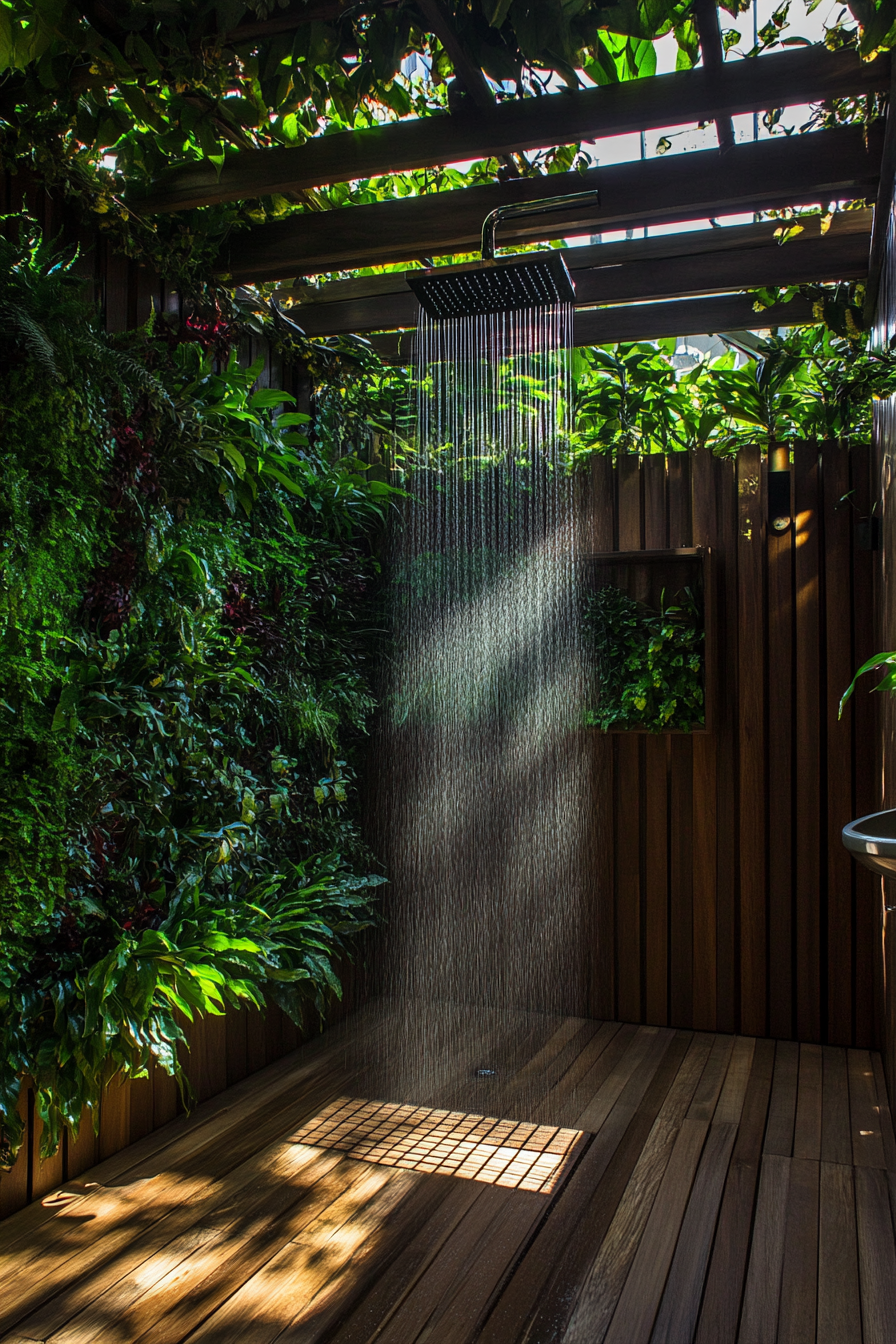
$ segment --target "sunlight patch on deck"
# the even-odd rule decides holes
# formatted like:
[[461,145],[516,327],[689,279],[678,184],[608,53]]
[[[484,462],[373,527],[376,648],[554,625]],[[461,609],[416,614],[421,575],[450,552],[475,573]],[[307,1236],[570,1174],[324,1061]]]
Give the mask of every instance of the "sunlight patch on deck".
[[539,1193],[550,1193],[584,1135],[582,1131],[501,1119],[483,1115],[340,1097],[318,1114],[293,1137],[298,1143],[340,1151],[357,1160],[433,1174],[441,1174]]

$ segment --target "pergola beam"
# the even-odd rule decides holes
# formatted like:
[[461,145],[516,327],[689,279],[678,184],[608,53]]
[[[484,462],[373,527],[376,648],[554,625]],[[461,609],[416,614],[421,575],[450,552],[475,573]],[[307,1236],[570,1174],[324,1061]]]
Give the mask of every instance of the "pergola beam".
[[260,226],[234,237],[230,253],[221,266],[237,282],[256,282],[402,262],[430,256],[463,253],[477,248],[483,218],[498,206],[595,189],[600,193],[600,206],[578,208],[535,219],[522,219],[507,227],[501,241],[507,246],[588,232],[618,230],[876,195],[879,175],[883,129],[874,124],[867,134],[858,125],[738,145],[723,156],[712,150],[617,165],[576,173],[550,175],[292,217]]
[[[734,295],[659,303],[645,303],[576,311],[573,337],[575,346],[590,346],[622,341],[634,341],[772,327],[802,325],[813,321],[812,302],[797,295],[788,304],[777,304],[757,315],[748,296]],[[393,362],[410,363],[415,355],[416,331],[382,333],[368,338],[372,347],[385,358]]]
[[[867,229],[793,240],[781,246],[767,238],[757,246],[758,238],[744,238],[740,246],[712,253],[696,250],[704,234],[693,235],[695,251],[676,257],[638,259],[574,271],[578,311],[589,305],[663,300],[754,288],[859,279],[867,275],[869,235]],[[391,292],[339,302],[301,305],[291,311],[294,319],[308,335],[330,335],[348,332],[364,332],[416,326],[419,303],[400,276],[396,276]],[[763,226],[746,226],[759,231]]]
[[[569,248],[562,255],[575,280],[579,272],[606,267],[617,267],[628,263],[716,253],[777,243],[782,222],[774,218],[755,223],[699,229]],[[398,294],[406,291],[405,271],[393,271],[319,284],[301,284],[276,290],[277,301],[298,305],[304,314],[305,308]],[[871,236],[873,209],[845,210],[834,215],[827,237],[858,235],[866,242]],[[820,214],[805,214],[799,217],[800,240],[822,237]]]
[[831,52],[820,46],[727,63],[722,71],[699,69],[570,93],[560,93],[513,101],[467,113],[441,114],[313,138],[301,146],[241,151],[225,162],[219,177],[212,163],[184,164],[168,171],[143,197],[133,194],[133,202],[141,214],[171,212],[231,200],[251,198],[458,161],[500,156],[551,146],[765,110],[772,107],[825,101],[835,97],[881,92],[889,87],[890,55],[865,63],[852,51]]

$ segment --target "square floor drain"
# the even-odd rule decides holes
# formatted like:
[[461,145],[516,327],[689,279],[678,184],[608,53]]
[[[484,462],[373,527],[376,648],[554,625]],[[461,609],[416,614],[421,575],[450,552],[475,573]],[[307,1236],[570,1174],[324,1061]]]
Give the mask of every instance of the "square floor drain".
[[525,1123],[480,1115],[341,1097],[328,1106],[293,1137],[304,1144],[339,1150],[358,1160],[435,1174],[444,1174],[527,1191],[550,1192],[583,1135],[582,1131]]

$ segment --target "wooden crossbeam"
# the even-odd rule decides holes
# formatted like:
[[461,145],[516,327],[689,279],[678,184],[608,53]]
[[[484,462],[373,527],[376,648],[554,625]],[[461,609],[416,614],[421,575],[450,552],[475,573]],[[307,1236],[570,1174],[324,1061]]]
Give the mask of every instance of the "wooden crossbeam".
[[821,46],[728,63],[721,73],[700,69],[571,93],[564,92],[500,104],[490,109],[407,120],[363,130],[316,137],[301,146],[242,151],[226,161],[219,176],[211,163],[183,165],[170,170],[142,198],[134,190],[133,201],[141,213],[175,211],[215,203],[313,187],[440,164],[503,155],[560,144],[701,121],[781,106],[884,91],[889,86],[890,55],[865,63],[852,51],[829,52]]
[[[660,303],[646,303],[577,311],[574,320],[574,345],[581,346],[706,334],[781,326],[801,325],[813,322],[812,301],[798,296],[786,304],[778,304],[758,314],[748,296],[733,295]],[[377,334],[368,338],[371,346],[387,360],[400,363],[410,363],[415,355],[416,331]]]
[[[676,257],[646,258],[573,271],[578,306],[668,299],[771,286],[860,279],[867,274],[868,248],[867,211],[865,231],[854,230],[794,240],[783,245],[768,240],[769,226],[747,226],[741,233],[742,245],[711,253],[698,251],[701,234],[691,235],[693,252]],[[299,306],[292,315],[308,336],[373,331],[415,326],[419,305],[400,275],[391,279],[390,292],[331,303]],[[756,235],[765,229],[766,236],[761,243]]]
[[[575,280],[580,272],[596,268],[695,255],[705,255],[737,249],[758,247],[778,242],[782,222],[775,218],[755,223],[698,229],[586,246],[575,246],[564,251],[564,260]],[[275,296],[279,302],[299,305],[304,313],[305,308],[404,293],[407,289],[404,271],[392,271],[318,284],[305,283],[278,289]],[[831,219],[828,237],[859,235],[867,242],[872,230],[873,209],[865,208],[839,212]],[[821,214],[803,214],[799,219],[802,240],[821,237]]]
[[600,207],[582,207],[532,219],[519,219],[508,225],[503,239],[507,246],[578,233],[616,230],[875,195],[878,181],[883,129],[876,123],[866,137],[862,127],[853,126],[738,145],[723,156],[712,150],[610,166],[581,173],[559,174],[297,216],[259,226],[235,237],[222,266],[236,282],[274,280],[476,250],[483,218],[498,206],[595,189],[600,193]]

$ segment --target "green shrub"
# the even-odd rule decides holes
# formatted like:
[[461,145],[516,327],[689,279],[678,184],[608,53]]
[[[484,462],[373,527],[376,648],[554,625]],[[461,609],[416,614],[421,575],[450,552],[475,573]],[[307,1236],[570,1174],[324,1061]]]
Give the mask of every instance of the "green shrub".
[[663,599],[658,611],[638,602],[617,587],[607,586],[591,596],[585,604],[584,625],[594,659],[597,706],[586,711],[586,723],[604,729],[642,728],[656,733],[671,729],[689,729],[704,722],[703,654],[704,634],[702,613],[693,592],[685,587],[670,604]]

